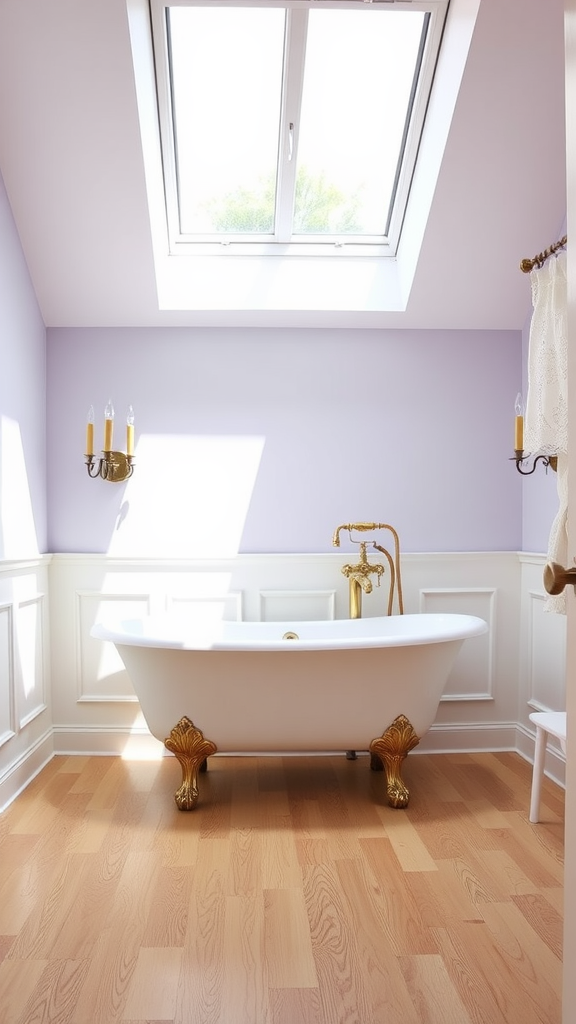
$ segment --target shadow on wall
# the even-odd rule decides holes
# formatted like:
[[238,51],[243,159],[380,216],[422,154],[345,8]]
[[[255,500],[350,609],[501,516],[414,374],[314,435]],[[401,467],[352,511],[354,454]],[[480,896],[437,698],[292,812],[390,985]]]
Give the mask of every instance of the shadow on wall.
[[38,556],[39,551],[24,453],[19,424],[9,417],[3,416],[0,419],[0,558],[8,559],[31,558]]
[[145,435],[139,437],[135,453],[135,470],[125,487],[108,548],[109,555],[129,557],[148,556],[170,558],[225,557],[237,555],[266,439],[258,436],[215,436]]

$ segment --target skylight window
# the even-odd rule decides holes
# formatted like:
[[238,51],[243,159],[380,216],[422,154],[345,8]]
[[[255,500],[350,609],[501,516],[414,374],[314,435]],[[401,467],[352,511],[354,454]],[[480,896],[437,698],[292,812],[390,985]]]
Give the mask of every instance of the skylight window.
[[151,0],[170,252],[222,252],[222,245],[239,254],[309,254],[345,251],[365,255],[395,255],[415,166],[448,0],[396,3],[392,0],[307,0],[175,1],[171,4]]

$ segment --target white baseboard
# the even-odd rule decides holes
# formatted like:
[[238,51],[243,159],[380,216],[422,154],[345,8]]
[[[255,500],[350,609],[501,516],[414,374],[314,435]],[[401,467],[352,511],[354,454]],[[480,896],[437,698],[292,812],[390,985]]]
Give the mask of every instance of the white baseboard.
[[52,730],[49,730],[0,774],[0,813],[6,809],[13,801],[29,784],[33,779],[50,761],[54,754]]
[[168,752],[161,743],[152,736],[145,727],[137,728],[86,726],[79,728],[68,726],[54,726],[54,754],[77,755],[114,755],[136,760],[154,759],[167,755]]
[[[54,729],[54,750],[55,754],[114,755],[137,759],[160,757],[168,754],[163,745],[148,733],[145,728],[133,729],[110,727],[56,727]],[[517,725],[512,723],[499,724],[441,725],[432,727],[412,753],[457,753],[517,750]]]
[[460,723],[455,725],[440,724],[433,725],[414,750],[413,753],[459,753],[501,751],[516,750],[516,743],[517,723],[474,723],[464,724]]

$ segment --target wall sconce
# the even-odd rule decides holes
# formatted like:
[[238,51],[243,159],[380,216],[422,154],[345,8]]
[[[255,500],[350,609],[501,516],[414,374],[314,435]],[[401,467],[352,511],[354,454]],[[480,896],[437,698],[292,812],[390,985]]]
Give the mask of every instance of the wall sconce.
[[537,465],[541,460],[546,470],[549,466],[553,471],[557,471],[557,457],[540,455],[535,457],[532,468],[528,469],[521,468],[526,461],[532,456],[524,456],[523,443],[524,409],[522,395],[519,393],[516,398],[515,407],[515,454],[513,458],[516,463],[516,467],[519,473],[523,475],[531,475],[535,470]]
[[104,445],[101,458],[94,458],[94,408],[90,407],[87,418],[86,431],[86,445],[85,462],[89,477],[94,478],[98,477],[111,482],[121,482],[132,476],[134,465],[134,414],[132,406],[129,406],[126,419],[126,453],[112,449],[114,418],[114,409],[111,400],[107,404],[104,411]]
[[531,469],[526,469],[522,468],[523,464],[532,456],[524,456],[523,450],[515,450],[515,455],[513,459],[516,463],[516,467],[519,473],[523,475],[530,475],[534,472],[539,461],[542,461],[543,465],[546,469],[550,467],[553,471],[557,471],[557,456],[546,456],[540,455],[535,458]]

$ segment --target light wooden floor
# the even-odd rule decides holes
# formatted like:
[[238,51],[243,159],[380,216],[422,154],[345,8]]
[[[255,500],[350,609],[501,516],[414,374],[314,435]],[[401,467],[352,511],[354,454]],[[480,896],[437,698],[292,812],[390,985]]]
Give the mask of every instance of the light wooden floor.
[[474,755],[409,755],[402,772],[412,794],[407,810],[393,810],[385,801],[382,774],[369,771],[367,758],[215,758],[200,780],[200,800],[195,812],[180,813],[172,800],[181,772],[173,757],[154,763],[126,762],[119,758],[57,757],[0,818],[0,1024],[95,1024],[133,1022],[199,1024],[560,1024],[561,973],[563,792],[547,780],[544,784],[543,824],[531,825],[527,818],[531,767],[514,753]]

